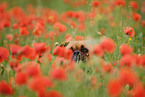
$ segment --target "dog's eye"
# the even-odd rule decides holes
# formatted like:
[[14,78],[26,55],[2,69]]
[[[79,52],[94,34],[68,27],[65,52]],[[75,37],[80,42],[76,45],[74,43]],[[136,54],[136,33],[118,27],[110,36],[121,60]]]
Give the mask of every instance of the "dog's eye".
[[88,53],[88,49],[84,48],[80,50],[83,52]]
[[73,47],[69,48],[73,51],[74,51]]

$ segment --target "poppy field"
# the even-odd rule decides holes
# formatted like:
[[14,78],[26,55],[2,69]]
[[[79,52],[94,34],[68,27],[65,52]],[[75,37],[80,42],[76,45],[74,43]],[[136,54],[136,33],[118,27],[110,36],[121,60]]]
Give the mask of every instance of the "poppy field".
[[[0,0],[0,97],[145,97],[145,0]],[[84,41],[90,45],[88,60],[76,62],[72,60],[73,50],[65,48],[66,43],[72,41]]]

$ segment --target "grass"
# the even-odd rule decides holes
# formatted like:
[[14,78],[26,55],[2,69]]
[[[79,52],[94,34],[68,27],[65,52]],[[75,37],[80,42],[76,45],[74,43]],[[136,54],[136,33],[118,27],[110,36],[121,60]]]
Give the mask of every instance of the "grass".
[[[119,66],[113,66],[115,60],[119,61],[122,56],[119,52],[120,45],[125,43],[129,45],[134,48],[133,52],[137,54],[144,55],[145,53],[145,27],[141,25],[141,21],[145,19],[145,15],[139,10],[135,12],[139,13],[142,17],[141,20],[137,22],[131,18],[132,8],[128,5],[130,0],[126,0],[126,7],[119,6],[114,9],[114,11],[111,11],[108,16],[104,14],[98,12],[96,16],[93,20],[88,18],[88,16],[84,23],[86,26],[86,30],[80,32],[77,28],[75,29],[71,28],[69,25],[62,22],[67,28],[66,32],[55,37],[52,42],[49,38],[45,39],[43,34],[39,37],[37,37],[32,34],[32,30],[29,30],[30,34],[27,37],[19,35],[19,45],[22,46],[29,45],[32,47],[33,42],[45,42],[51,49],[49,53],[52,55],[52,59],[49,63],[47,60],[44,64],[40,63],[42,75],[49,77],[49,73],[51,70],[51,66],[57,57],[52,54],[56,43],[57,41],[60,44],[65,41],[65,35],[69,33],[72,37],[74,41],[76,35],[84,36],[86,40],[88,36],[93,39],[92,43],[98,44],[103,35],[98,34],[103,27],[105,30],[104,36],[108,37],[114,40],[116,47],[115,51],[111,54],[105,53],[104,61],[112,64],[113,68],[113,72],[111,73],[102,72],[102,68],[100,64],[99,57],[93,55],[89,61],[85,63],[84,62],[76,63],[75,66],[76,66],[75,70],[71,72],[67,72],[67,80],[63,82],[56,80],[52,80],[56,85],[52,88],[47,88],[47,91],[54,90],[58,91],[65,97],[107,97],[108,93],[106,88],[109,80],[118,77]],[[27,14],[26,8],[27,4],[32,4],[36,9],[36,15],[41,17],[42,7],[46,7],[50,8],[54,10],[60,14],[66,11],[72,10],[75,11],[84,10],[84,12],[91,12],[91,0],[88,0],[88,3],[86,5],[75,8],[65,3],[61,0],[35,0],[37,1],[29,0],[0,0],[0,5],[4,1],[8,2],[9,6],[7,10],[9,12],[13,7],[18,6],[22,7]],[[9,97],[18,97],[22,96],[31,97],[36,97],[37,95],[36,93],[28,88],[27,85],[17,86],[13,79],[12,84],[15,93]],[[6,37],[7,34],[11,34],[20,33],[19,30],[13,30],[12,25],[8,28],[4,28],[0,33],[0,47],[5,47],[10,51],[9,44],[14,44],[14,39],[10,42]],[[0,81],[3,80],[9,82],[11,78],[15,78],[16,72],[10,68],[8,60],[1,63],[5,68],[3,74],[0,75]],[[141,83],[145,86],[145,77],[144,75],[145,71],[144,67],[140,68],[141,67],[131,67],[137,74],[139,79]],[[133,28],[135,32],[135,37],[131,38],[124,33],[124,29],[128,26]],[[128,88],[128,85],[124,86],[120,95],[122,97],[126,96]],[[47,23],[45,26],[46,32],[53,31],[53,25]],[[94,75],[96,78],[96,85],[93,90],[91,84],[91,79]],[[110,21],[107,19],[111,17],[114,20],[112,20],[115,24],[114,28],[110,26]],[[75,73],[79,72],[81,80],[79,82],[75,75]],[[33,61],[28,59],[24,58],[19,63],[21,64],[28,61]],[[142,0],[138,1],[139,5],[139,9],[141,8]],[[12,60],[12,54],[10,53],[9,60]],[[90,24],[92,20],[94,24],[92,27]],[[11,23],[12,24],[16,22],[15,20],[12,20]],[[0,95],[3,97],[7,97],[7,95]],[[107,5],[102,5],[102,7],[106,7]],[[96,68],[99,70],[96,72]],[[81,71],[83,73],[80,73],[80,69]],[[33,60],[36,61],[38,60]]]

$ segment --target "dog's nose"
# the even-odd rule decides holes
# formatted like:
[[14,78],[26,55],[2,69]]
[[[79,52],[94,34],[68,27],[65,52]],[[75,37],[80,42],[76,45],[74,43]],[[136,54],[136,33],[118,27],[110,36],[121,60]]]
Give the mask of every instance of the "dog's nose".
[[75,60],[73,61],[79,62],[81,59],[82,53],[79,51],[74,51],[73,54],[72,60]]

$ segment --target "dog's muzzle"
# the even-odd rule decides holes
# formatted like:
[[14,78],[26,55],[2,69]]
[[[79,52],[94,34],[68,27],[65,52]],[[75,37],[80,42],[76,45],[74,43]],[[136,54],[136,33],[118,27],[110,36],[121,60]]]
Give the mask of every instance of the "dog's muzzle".
[[81,60],[82,54],[80,51],[74,51],[73,53],[72,60],[78,62]]
[[76,62],[83,61],[87,60],[86,59],[86,56],[81,52],[77,50],[73,52],[72,60]]

